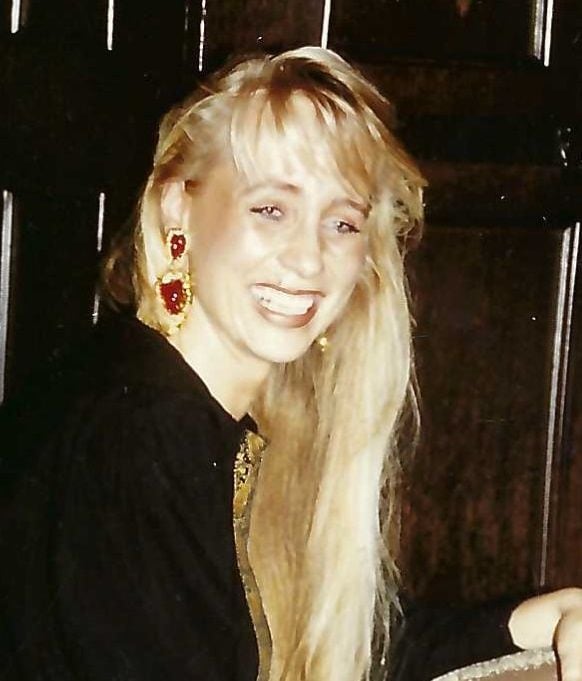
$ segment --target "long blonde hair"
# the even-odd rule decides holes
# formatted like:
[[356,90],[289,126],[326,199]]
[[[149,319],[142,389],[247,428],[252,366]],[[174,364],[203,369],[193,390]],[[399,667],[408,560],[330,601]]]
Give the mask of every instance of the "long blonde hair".
[[[423,176],[390,131],[391,106],[358,71],[332,52],[310,46],[276,56],[248,59],[219,73],[163,119],[152,171],[141,200],[133,283],[140,319],[161,330],[169,320],[155,293],[155,282],[167,265],[160,211],[161,190],[166,181],[177,178],[196,185],[227,148],[241,173],[258,171],[257,145],[274,142],[303,161],[334,172],[372,203],[366,229],[369,235],[367,263],[345,310],[326,332],[330,344],[324,354],[314,346],[298,361],[274,367],[252,411],[269,445],[262,465],[251,518],[249,556],[259,587],[273,643],[270,681],[358,681],[369,678],[375,640],[389,641],[389,609],[395,598],[399,467],[397,448],[399,425],[406,410],[414,410],[411,329],[403,262],[406,239],[421,229]],[[299,95],[310,102],[315,115],[305,121],[293,105]]]

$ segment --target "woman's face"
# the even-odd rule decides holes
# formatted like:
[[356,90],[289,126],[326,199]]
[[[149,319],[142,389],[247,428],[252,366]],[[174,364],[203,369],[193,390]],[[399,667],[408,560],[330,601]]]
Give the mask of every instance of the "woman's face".
[[306,165],[284,163],[274,156],[263,165],[270,170],[250,182],[229,161],[217,165],[191,196],[187,218],[191,235],[191,265],[195,288],[195,299],[188,324],[209,335],[208,342],[223,344],[225,349],[270,363],[288,362],[299,358],[341,313],[353,290],[365,262],[367,240],[365,226],[369,206],[334,175],[315,173]]

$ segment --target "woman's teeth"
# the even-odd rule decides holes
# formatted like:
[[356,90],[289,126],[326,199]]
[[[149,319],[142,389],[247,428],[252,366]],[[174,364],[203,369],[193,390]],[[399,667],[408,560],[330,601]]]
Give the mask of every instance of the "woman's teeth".
[[255,299],[261,306],[272,312],[280,314],[293,316],[305,314],[313,305],[315,301],[315,296],[307,294],[290,294],[268,287],[257,286],[252,288],[252,292]]

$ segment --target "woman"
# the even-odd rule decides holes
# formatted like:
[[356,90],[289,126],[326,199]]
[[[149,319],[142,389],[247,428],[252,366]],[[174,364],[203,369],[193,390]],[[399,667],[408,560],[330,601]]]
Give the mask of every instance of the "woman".
[[[360,680],[370,674],[375,647],[387,648],[396,589],[395,557],[391,539],[399,469],[396,449],[404,416],[414,410],[410,329],[403,264],[404,242],[418,232],[422,218],[422,175],[389,130],[390,106],[364,78],[330,51],[305,47],[279,56],[245,61],[215,77],[164,118],[151,174],[141,199],[131,261],[131,296],[139,318],[107,324],[50,396],[34,430],[26,408],[10,416],[18,436],[10,461],[40,448],[41,453],[11,476],[3,556],[15,557],[5,563],[5,660],[1,678],[152,681],[166,679]],[[574,621],[563,638],[571,646],[580,592],[573,590],[517,607],[510,632],[517,643],[549,644],[558,622]],[[125,250],[107,263],[108,286],[114,297],[123,298]],[[492,626],[505,629],[508,611]],[[410,664],[399,675],[410,679]],[[61,423],[55,435],[55,410]]]

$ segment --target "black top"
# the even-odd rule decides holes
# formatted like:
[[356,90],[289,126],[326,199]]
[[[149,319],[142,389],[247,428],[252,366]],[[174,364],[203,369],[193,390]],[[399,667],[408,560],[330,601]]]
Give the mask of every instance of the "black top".
[[[135,320],[118,320],[99,329],[67,372],[27,397],[4,414],[0,471],[3,489],[0,523],[0,617],[0,680],[19,681],[250,681],[256,678],[258,660],[254,634],[238,572],[233,534],[233,461],[245,429],[255,429],[248,416],[238,423],[223,409],[177,351],[162,336]],[[506,627],[509,607],[492,607],[456,612],[407,606],[405,620],[397,626],[391,681],[421,681],[458,666],[512,651]]]
[[428,681],[451,670],[518,651],[511,639],[507,624],[512,611],[521,599],[510,599],[464,607],[452,607],[445,604],[441,605],[412,602],[403,597],[403,613],[397,620],[392,641],[390,660],[390,681]]
[[232,519],[233,462],[245,429],[255,427],[248,417],[238,423],[224,410],[174,348],[161,335],[134,320],[101,329],[74,366],[34,407],[14,407],[9,415],[11,435],[2,434],[2,478],[10,483],[4,500],[1,554],[5,626],[0,678],[21,681],[191,681],[250,681],[256,678],[257,654],[254,634],[237,568]]

